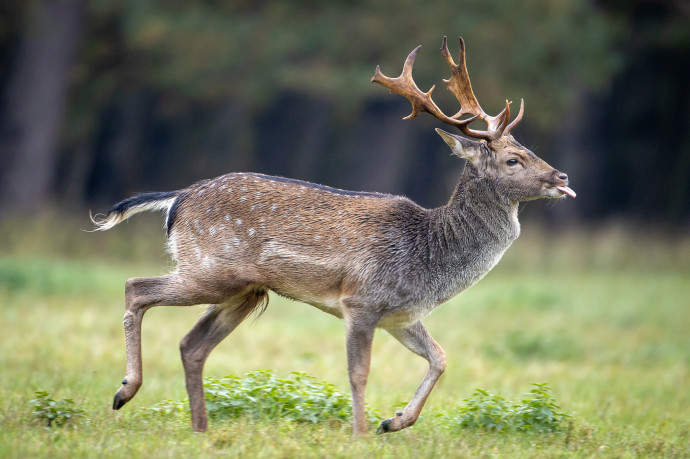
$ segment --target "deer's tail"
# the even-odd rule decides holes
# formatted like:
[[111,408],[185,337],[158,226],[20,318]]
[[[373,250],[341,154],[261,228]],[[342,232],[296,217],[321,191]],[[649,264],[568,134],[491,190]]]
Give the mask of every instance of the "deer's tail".
[[147,211],[160,211],[164,210],[168,213],[175,202],[180,192],[174,191],[172,192],[162,192],[142,193],[120,202],[116,204],[105,214],[90,215],[91,220],[95,226],[94,231],[105,231],[136,214]]

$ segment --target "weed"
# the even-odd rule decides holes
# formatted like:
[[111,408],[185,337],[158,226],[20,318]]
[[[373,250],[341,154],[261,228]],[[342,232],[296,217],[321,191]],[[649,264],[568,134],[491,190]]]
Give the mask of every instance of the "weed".
[[561,430],[563,421],[571,416],[560,411],[560,407],[556,404],[555,399],[547,383],[533,383],[534,388],[528,393],[523,396],[524,397],[516,408],[515,413],[517,421],[517,430],[522,431],[533,431],[540,432]]
[[551,432],[561,430],[563,421],[570,416],[560,411],[560,407],[556,404],[552,393],[547,383],[533,383],[534,388],[528,393],[524,395],[522,400],[518,403],[508,401],[483,389],[476,389],[473,396],[465,400],[466,405],[460,408],[460,416],[456,418],[461,428],[478,429],[490,432],[501,432],[509,430],[521,432]]
[[32,415],[37,419],[39,423],[48,427],[61,427],[73,423],[76,419],[84,416],[84,411],[75,407],[75,402],[71,399],[64,399],[57,401],[51,398],[49,392],[36,391],[37,398],[29,402],[29,406],[33,407]]
[[512,426],[513,416],[513,410],[510,403],[500,396],[492,394],[483,389],[475,389],[474,396],[464,400],[467,404],[459,409],[460,413],[459,422],[461,427],[466,428],[477,428],[482,430],[499,432],[508,429]]
[[[284,379],[276,378],[268,369],[247,373],[244,377],[230,376],[220,379],[207,377],[204,383],[206,405],[209,418],[219,420],[246,416],[260,420],[283,419],[301,422],[316,423],[326,421],[349,422],[352,416],[351,399],[348,395],[338,392],[332,384],[318,381],[313,377],[303,373],[292,372],[289,378]],[[145,415],[156,415],[165,417],[188,409],[187,401],[172,401],[159,404],[147,410]],[[370,419],[374,420],[370,413]]]

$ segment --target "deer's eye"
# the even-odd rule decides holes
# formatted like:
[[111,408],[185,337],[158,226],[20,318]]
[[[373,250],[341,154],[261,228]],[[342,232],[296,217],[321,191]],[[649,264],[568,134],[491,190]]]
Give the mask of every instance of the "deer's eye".
[[512,166],[514,166],[518,164],[518,160],[514,158],[511,158],[507,160],[507,165]]

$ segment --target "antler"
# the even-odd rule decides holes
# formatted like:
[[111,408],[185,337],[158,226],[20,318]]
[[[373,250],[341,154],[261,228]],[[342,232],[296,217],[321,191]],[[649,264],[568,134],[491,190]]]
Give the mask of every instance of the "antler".
[[[460,63],[456,65],[449,53],[447,45],[447,39],[444,35],[441,50],[442,54],[451,69],[451,78],[445,81],[448,90],[452,92],[460,103],[461,107],[460,111],[451,117],[444,114],[433,101],[431,97],[435,85],[426,93],[422,92],[415,83],[412,77],[412,69],[416,55],[421,46],[414,49],[408,56],[404,64],[402,74],[396,78],[389,78],[382,74],[378,65],[371,81],[378,83],[389,89],[391,93],[399,94],[407,98],[412,104],[412,113],[403,119],[411,119],[424,110],[445,123],[457,127],[467,136],[489,140],[493,140],[510,132],[519,122],[522,118],[525,103],[521,100],[521,107],[518,116],[512,123],[508,124],[510,116],[510,102],[506,100],[506,107],[502,112],[493,117],[486,114],[481,107],[473,93],[465,62],[465,50],[464,41],[460,37]],[[469,128],[468,124],[479,118],[488,124],[488,131],[479,131]],[[465,119],[458,119],[466,114],[473,115]]]

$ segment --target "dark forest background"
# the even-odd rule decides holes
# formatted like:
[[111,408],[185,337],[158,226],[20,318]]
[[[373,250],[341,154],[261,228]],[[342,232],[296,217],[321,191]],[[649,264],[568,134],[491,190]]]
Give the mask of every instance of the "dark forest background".
[[408,101],[369,81],[378,63],[386,75],[398,76],[407,53],[422,43],[415,67],[415,80],[424,91],[436,83],[435,99],[448,114],[457,111],[457,103],[440,82],[450,74],[438,50],[443,35],[448,35],[452,55],[457,56],[457,35],[466,39],[469,72],[478,98],[487,112],[498,113],[505,99],[526,101],[525,119],[514,133],[517,139],[556,167],[568,173],[579,197],[564,204],[527,206],[527,218],[548,218],[557,223],[586,223],[616,219],[684,228],[690,224],[690,2],[683,0],[480,0],[430,2],[399,0],[266,1],[262,0],[1,0],[0,5],[0,217],[57,209],[73,212],[103,209],[135,192],[172,190],[231,171],[254,171],[309,180],[341,188],[405,194],[425,206],[439,206],[446,201],[462,167],[432,129],[441,123],[427,115],[402,122],[410,110]]

